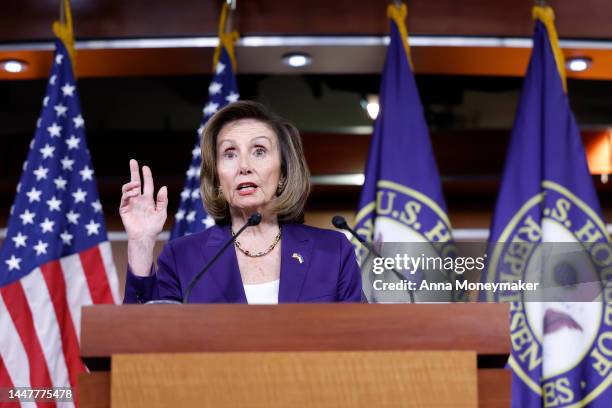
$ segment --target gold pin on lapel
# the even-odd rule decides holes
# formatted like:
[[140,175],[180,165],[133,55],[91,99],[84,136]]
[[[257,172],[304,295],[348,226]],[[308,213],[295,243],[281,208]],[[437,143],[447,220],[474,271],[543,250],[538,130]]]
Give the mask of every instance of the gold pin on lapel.
[[292,258],[296,259],[301,265],[304,261],[302,255],[298,253],[293,253],[292,256]]

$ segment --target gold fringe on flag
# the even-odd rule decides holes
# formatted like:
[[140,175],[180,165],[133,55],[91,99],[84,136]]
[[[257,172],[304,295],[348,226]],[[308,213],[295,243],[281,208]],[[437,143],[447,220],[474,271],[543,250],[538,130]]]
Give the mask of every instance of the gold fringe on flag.
[[552,8],[548,6],[535,5],[532,10],[532,15],[534,20],[538,19],[544,24],[548,32],[548,36],[550,41],[558,70],[562,83],[564,91],[567,93],[566,75],[565,66],[565,59],[559,45],[558,37],[554,23],[554,12]]
[[52,27],[55,35],[61,40],[68,51],[73,68],[74,69],[76,63],[75,54],[75,45],[73,27],[72,18],[69,0],[59,0],[63,2],[63,15],[59,16],[61,21],[54,22]]
[[412,62],[410,48],[408,38],[407,28],[405,22],[407,14],[407,6],[403,3],[400,5],[392,4],[388,6],[387,11],[387,16],[395,22],[398,29],[405,49],[408,62],[412,71],[415,71]]
[[234,48],[235,44],[239,37],[238,32],[234,30],[227,32],[225,30],[226,23],[229,11],[228,2],[224,2],[219,22],[218,36],[219,40],[219,44],[215,50],[213,58],[213,71],[214,71],[221,54],[221,48],[224,47],[228,53],[232,64],[233,71],[236,72],[236,64]]

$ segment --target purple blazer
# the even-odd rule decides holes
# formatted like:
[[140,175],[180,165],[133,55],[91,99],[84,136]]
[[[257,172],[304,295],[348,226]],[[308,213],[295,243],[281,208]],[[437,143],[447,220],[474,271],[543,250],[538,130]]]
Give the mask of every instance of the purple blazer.
[[[353,247],[344,235],[336,231],[317,228],[295,223],[282,224],[281,253],[281,267],[278,303],[315,302],[360,302],[362,298],[361,272],[356,260]],[[149,277],[137,277],[128,269],[125,292],[124,303],[142,303],[152,300],[172,300],[181,301],[185,289],[191,280],[231,237],[231,231],[229,226],[214,226],[204,231],[170,241],[164,247],[158,259],[158,270]],[[234,247],[229,246],[193,289],[189,303],[247,303]],[[299,261],[299,255],[304,262]]]

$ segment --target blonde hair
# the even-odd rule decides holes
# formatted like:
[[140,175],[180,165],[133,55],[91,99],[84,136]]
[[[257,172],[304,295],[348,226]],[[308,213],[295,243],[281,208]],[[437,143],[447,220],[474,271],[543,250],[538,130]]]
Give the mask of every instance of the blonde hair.
[[282,186],[274,199],[272,210],[277,214],[279,222],[303,222],[305,204],[311,189],[310,174],[303,151],[302,141],[298,130],[293,124],[270,112],[261,104],[251,101],[237,101],[226,106],[211,117],[204,128],[201,140],[201,150],[202,158],[200,188],[204,206],[209,214],[219,223],[228,222],[230,216],[228,203],[219,190],[219,180],[217,172],[217,138],[222,129],[227,125],[233,122],[244,119],[252,119],[262,122],[271,128],[277,137],[281,158],[281,174]]

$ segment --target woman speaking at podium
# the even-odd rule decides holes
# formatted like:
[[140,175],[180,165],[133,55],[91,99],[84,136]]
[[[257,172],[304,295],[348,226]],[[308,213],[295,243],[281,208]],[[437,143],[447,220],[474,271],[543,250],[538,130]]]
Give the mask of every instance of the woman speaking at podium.
[[[361,276],[352,245],[341,233],[303,225],[303,211],[310,189],[310,177],[298,130],[290,123],[270,113],[260,103],[240,101],[228,105],[210,118],[203,132],[201,146],[202,161],[201,176],[201,192],[205,208],[218,224],[201,232],[167,242],[157,261],[157,269],[153,264],[153,248],[167,218],[167,188],[162,186],[155,198],[152,171],[146,166],[142,166],[142,183],[138,162],[130,160],[131,181],[123,185],[119,211],[128,237],[128,268],[124,303],[142,303],[153,300],[187,301],[191,303],[232,303],[271,304],[289,302],[336,302],[361,300]],[[232,246],[224,248],[239,231]]]

